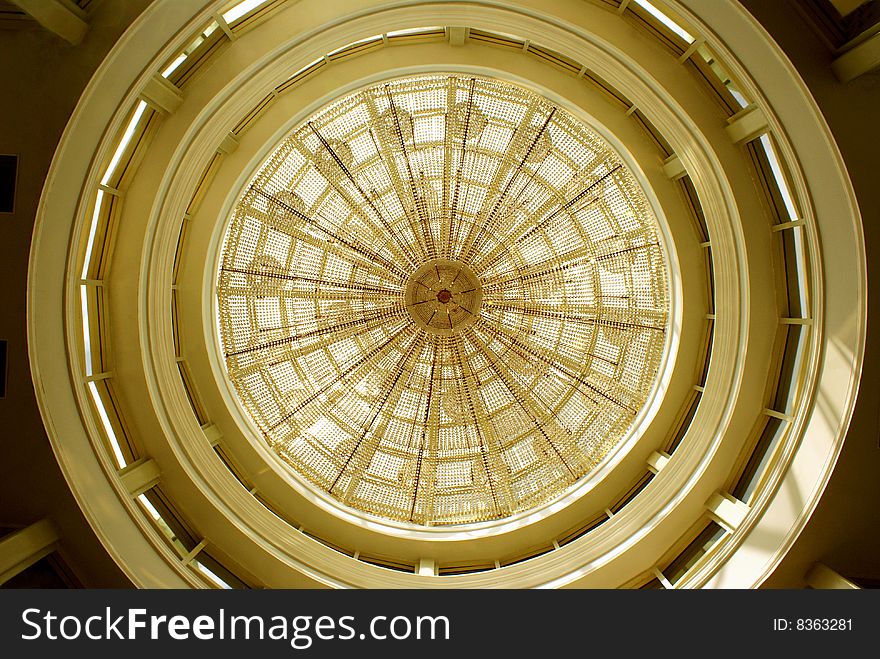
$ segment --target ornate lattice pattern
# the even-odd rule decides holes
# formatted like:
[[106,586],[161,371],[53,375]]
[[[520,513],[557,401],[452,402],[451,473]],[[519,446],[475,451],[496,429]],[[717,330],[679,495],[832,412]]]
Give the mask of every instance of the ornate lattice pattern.
[[[350,507],[390,519],[422,525],[461,524],[501,518],[533,508],[567,491],[624,438],[651,391],[663,356],[668,310],[667,274],[655,219],[636,180],[609,145],[569,113],[532,92],[498,80],[457,75],[426,75],[387,82],[349,95],[320,111],[292,132],[269,157],[239,199],[225,237],[217,284],[219,323],[227,372],[242,405],[273,449],[302,478]],[[426,301],[451,318],[474,316],[446,332],[420,327],[405,297],[408,285],[430,288],[409,304]],[[450,270],[427,276],[425,265],[433,262],[463,264],[482,289],[468,298]]]

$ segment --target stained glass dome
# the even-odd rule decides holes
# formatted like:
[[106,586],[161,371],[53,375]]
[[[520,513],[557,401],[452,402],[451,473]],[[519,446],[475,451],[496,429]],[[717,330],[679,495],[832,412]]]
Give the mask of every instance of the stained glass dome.
[[217,310],[226,373],[243,410],[272,451],[308,486],[359,512],[418,526],[457,525],[500,519],[534,509],[570,491],[629,436],[655,385],[664,355],[670,302],[667,265],[656,219],[633,173],[604,140],[574,115],[531,90],[487,77],[431,74],[394,80],[354,92],[314,113],[286,136],[242,192],[228,222],[217,278]]

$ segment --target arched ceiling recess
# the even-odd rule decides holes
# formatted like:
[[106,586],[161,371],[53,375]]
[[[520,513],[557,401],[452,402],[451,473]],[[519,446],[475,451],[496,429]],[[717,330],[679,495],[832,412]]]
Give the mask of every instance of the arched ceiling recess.
[[[380,3],[344,8],[305,2],[279,8],[272,18],[239,37],[187,86],[180,106],[162,120],[125,196],[113,257],[116,263],[141,263],[140,272],[114,265],[108,278],[115,391],[143,450],[162,468],[160,482],[215,553],[227,559],[254,583],[268,585],[403,586],[620,586],[661,564],[707,515],[707,500],[727,491],[745,435],[766,404],[763,394],[772,348],[768,330],[780,322],[773,291],[752,282],[772,280],[772,240],[743,155],[717,111],[676,60],[604,6],[562,1],[536,4]],[[609,79],[660,131],[693,181],[705,213],[713,258],[715,306],[713,356],[697,412],[675,453],[641,493],[598,528],[560,547],[553,524],[567,515],[584,516],[603,494],[600,490],[662,443],[658,434],[650,444],[644,437],[575,501],[530,524],[496,529],[482,538],[423,536],[354,517],[320,515],[334,539],[352,540],[355,556],[348,556],[296,530],[262,506],[222,465],[194,415],[180,381],[182,357],[207,414],[228,415],[222,438],[251,469],[256,492],[286,489],[296,499],[296,482],[259,457],[257,443],[234,439],[248,428],[229,405],[213,408],[210,399],[228,402],[219,388],[209,295],[221,219],[235,201],[234,194],[266,152],[298,117],[269,119],[286,97],[280,95],[230,149],[225,136],[279,82],[333,49],[386,30],[439,24],[478,27],[547,44]],[[75,121],[86,113],[105,125],[120,124],[132,102],[118,76],[139,88],[184,43],[149,43],[149,29],[166,3],[159,2],[136,23],[92,83],[59,150],[41,206],[32,260],[30,314],[45,312],[47,321],[30,327],[35,380],[47,384],[37,395],[62,468],[99,536],[138,585],[195,583],[154,536],[95,436],[101,431],[86,413],[86,426],[75,421],[86,405],[80,377],[68,378],[79,366],[74,323],[60,311],[75,308],[76,276],[67,278],[66,307],[53,292],[65,277],[58,255],[79,247],[65,244],[57,224],[74,216],[82,235],[88,203],[69,213],[99,176],[79,154],[96,153],[100,163],[113,146]],[[750,509],[683,585],[756,586],[782,555],[820,496],[843,437],[858,375],[864,327],[863,257],[854,271],[850,255],[862,255],[857,221],[829,250],[808,230],[813,326],[800,405],[787,416],[788,439],[772,459]],[[855,209],[852,193],[825,125],[813,106],[800,111],[775,96],[781,90],[805,90],[779,53],[759,35],[770,65],[743,69],[736,34],[720,40],[701,15],[754,36],[758,28],[734,5],[707,11],[676,4],[682,15],[735,69],[749,98],[757,100],[787,163],[798,163],[799,146],[811,155],[809,167],[793,168],[792,181],[808,227],[820,226],[832,206]],[[357,559],[359,542],[388,550],[386,555],[451,560],[549,541],[557,548],[530,560],[486,572],[438,578],[386,570]],[[341,62],[299,88],[299,117],[345,91],[382,79],[419,72],[419,67],[401,67],[399,58],[377,56],[360,71]],[[672,187],[663,181],[662,159],[638,158],[651,204],[674,224]],[[203,172],[221,144],[228,155],[216,162],[211,187],[221,183],[220,198],[207,194],[189,222],[176,281],[173,268],[184,219]],[[469,43],[420,69],[488,73]],[[500,63],[487,71],[532,87],[573,108],[572,91],[548,90],[538,75],[524,79]],[[663,419],[663,403],[695,384],[684,375],[665,382],[653,419]],[[193,19],[178,7],[162,17],[199,30],[219,4],[211,3]],[[684,271],[698,263],[693,237],[672,235]],[[825,304],[848,309],[849,325],[828,324]],[[167,312],[176,296],[183,313],[176,338]],[[611,134],[603,135],[623,153],[646,154],[636,142],[622,144]],[[817,388],[826,403],[821,418],[812,413]],[[823,277],[836,283],[834,300],[823,297]],[[807,493],[801,505],[790,506],[791,488]],[[680,332],[685,337],[689,312],[683,310]],[[776,538],[760,549],[753,537]],[[834,353],[822,352],[822,341],[833,341]],[[622,124],[607,111],[605,125]],[[53,429],[69,423],[63,439]],[[73,360],[58,359],[66,347]]]

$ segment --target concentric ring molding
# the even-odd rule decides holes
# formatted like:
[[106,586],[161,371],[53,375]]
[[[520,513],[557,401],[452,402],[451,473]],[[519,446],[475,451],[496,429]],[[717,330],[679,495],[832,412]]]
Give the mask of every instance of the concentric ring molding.
[[[242,142],[242,146],[234,153],[232,157],[238,157],[241,151],[245,148],[245,144],[248,139],[251,132],[257,129],[250,129],[248,133],[244,138]],[[236,187],[233,185],[229,185],[227,189]],[[275,140],[268,140],[269,143],[274,143]],[[247,171],[251,171],[248,167],[243,168]],[[689,384],[684,385],[689,389]],[[223,174],[218,174],[218,178]],[[263,140],[257,140],[261,142]],[[213,276],[213,273],[210,274]],[[212,195],[208,195],[209,197]],[[283,101],[278,101],[281,102]],[[221,188],[222,190],[222,185]]]
[[[243,158],[251,161],[254,165],[230,165],[232,174],[236,177],[236,181],[224,180],[225,169],[220,169],[214,182],[221,195],[230,190],[233,190],[244,182],[252,169],[264,156],[263,149],[267,150],[276,142],[277,138],[267,139],[263,133],[253,138],[253,133],[260,133],[259,125],[250,129],[243,137],[241,145],[230,157],[230,162]],[[189,303],[185,306],[192,309],[199,307],[203,299],[211,295],[214,273],[214,265],[206,267],[206,275],[205,292],[198,291],[198,296],[192,297]],[[285,100],[279,99],[278,113],[287,120],[289,116],[287,112],[292,106],[306,113],[312,106],[312,102],[300,104],[301,98],[293,97]],[[212,314],[207,312],[204,326],[209,329],[213,321]],[[431,51],[424,56],[427,61],[432,61],[436,60],[437,51]],[[208,217],[222,217],[226,211],[219,210],[215,213],[211,211],[207,213]],[[206,259],[202,256],[197,256],[194,260],[195,267],[199,267]],[[253,140],[257,144],[256,151],[249,151],[249,140]],[[463,534],[456,539],[470,539],[472,534]],[[692,308],[692,311],[697,312],[697,316],[701,317],[705,310],[701,311]],[[359,525],[363,525],[365,520],[357,518],[353,518]],[[215,248],[207,248],[206,254],[215,253]],[[234,192],[227,201],[230,205],[234,200]],[[205,197],[212,200],[215,195],[209,192]],[[187,404],[181,404],[181,410],[187,409]],[[275,124],[269,121],[269,126],[274,129]],[[689,390],[690,385],[685,382],[684,387]],[[696,281],[703,276],[697,273]],[[284,105],[289,100],[290,106]],[[205,251],[205,246],[198,248]],[[333,537],[333,541],[338,543],[337,539]],[[500,70],[494,73],[501,74]],[[219,228],[218,233],[217,239],[219,239]]]
[[[547,567],[559,574],[567,573],[569,576],[563,580],[568,581],[574,576],[579,576],[579,572],[582,573],[589,572],[595,565],[590,565],[583,554],[571,550],[578,548],[567,546],[557,552],[553,552],[551,555],[530,561],[528,565],[514,566],[510,568],[505,568],[500,571],[496,571],[495,576],[499,577],[503,575],[511,577],[510,585],[536,585],[543,582],[546,583],[546,577],[542,577],[537,574],[528,575],[529,572],[538,572],[541,567]],[[352,561],[347,558],[347,562],[343,561],[339,562],[339,566],[343,568],[347,567],[353,571],[358,571],[349,583],[358,583],[362,585],[373,583],[391,584],[396,583],[402,585],[416,583],[422,584],[425,580],[416,578],[409,575],[386,574],[386,579],[381,578],[381,572],[377,573],[375,568],[352,566]],[[47,422],[61,462],[66,474],[73,483],[73,488],[82,503],[84,491],[81,489],[83,482],[81,476],[85,464],[89,462],[88,451],[81,452],[79,460],[75,459],[71,460],[63,456],[65,451],[60,448],[57,437],[51,430],[51,424]],[[841,291],[854,291],[856,299],[852,305],[859,310],[860,314],[856,321],[855,326],[854,338],[850,335],[850,343],[846,345],[853,345],[855,358],[854,362],[855,365],[850,371],[850,382],[856,381],[851,377],[858,374],[858,365],[860,358],[860,341],[863,341],[864,317],[864,308],[863,291],[859,290],[859,281],[857,281],[855,286],[847,285]],[[35,240],[34,247],[34,256],[32,260],[31,281],[32,281],[31,292],[31,306],[29,309],[32,318],[34,313],[34,303],[38,300],[34,298],[34,291],[38,289],[39,282],[44,281],[48,282],[42,289],[51,289],[52,285],[48,283],[49,271],[42,266],[46,258],[44,249],[45,245],[41,240]],[[34,330],[34,324],[31,322],[31,332],[32,346],[36,346],[39,349],[34,351],[33,356],[35,376],[36,381],[40,381],[38,376],[42,375],[44,380],[48,374],[46,360],[49,350],[44,351],[38,350],[53,343],[51,333]],[[100,534],[105,543],[113,547],[119,547],[126,543],[126,539],[120,539],[117,535],[128,530],[125,526],[131,528],[132,524],[124,524],[124,517],[119,517],[118,513],[115,520],[118,524],[113,527],[105,526],[99,515],[93,514],[89,516],[95,527],[100,527]],[[59,216],[49,212],[57,209],[52,203],[62,203],[61,198],[64,194],[57,188],[51,191],[47,185],[47,192],[45,193],[38,222],[37,233],[37,238],[44,237],[43,223],[45,217],[64,217],[64,215]],[[676,459],[669,465],[670,471],[664,470],[658,478],[664,478],[669,484],[669,489],[678,489],[677,487],[673,487],[671,481],[676,480],[669,475],[674,475],[675,467],[678,467],[681,472],[678,476],[683,477],[685,481],[688,475],[695,473],[688,468],[692,465],[685,465],[686,462],[694,462],[699,463],[698,457],[688,461],[680,459],[677,452]],[[835,183],[836,190],[831,191],[839,193],[837,199],[843,199],[849,202],[850,207],[854,208],[852,193],[847,180],[840,169],[832,179]],[[60,399],[54,395],[50,397],[44,396],[40,396],[41,408],[44,414],[50,419],[65,415],[56,413],[59,412],[58,407],[64,407],[60,403]],[[541,32],[541,27],[546,27],[539,24],[531,24],[527,26],[520,24],[521,30],[513,30],[515,21],[504,23],[504,21],[498,21],[499,24],[503,24],[502,27],[494,26],[500,31],[506,31],[501,28],[506,24],[509,32],[523,32],[524,30],[529,34],[537,34]],[[702,171],[694,168],[694,166],[701,164],[698,159],[701,155],[705,158],[706,154],[689,154],[685,148],[679,154],[682,159],[690,172]],[[750,585],[757,583],[747,571],[728,577],[726,585],[732,584],[741,585]],[[447,582],[445,578],[443,583],[449,583],[455,585],[478,585],[483,581],[477,574],[470,577],[464,578],[452,578]],[[652,114],[651,119],[667,136],[671,136],[676,127],[668,125],[669,122],[664,122],[661,117]],[[64,170],[57,158],[52,172],[53,176],[64,178],[66,174],[71,178],[75,178],[75,174]],[[630,539],[630,544],[634,544],[638,537],[632,533],[633,529],[631,526],[628,530],[623,524],[616,524],[621,535]],[[648,107],[651,99],[646,99],[643,94],[639,95],[632,92],[637,90],[628,89],[621,85],[621,89],[638,102],[639,100],[648,101],[648,106],[642,103],[638,103],[640,107]],[[337,557],[318,556],[323,550],[318,549],[314,558],[313,564],[317,565],[325,561],[321,560],[326,558],[329,562],[323,563],[325,567],[334,563]],[[736,213],[733,204],[729,201],[725,203],[722,201],[717,203],[715,210],[731,210],[731,216],[735,221]],[[724,283],[723,278],[724,273],[722,268],[719,268],[718,273],[719,296],[725,285],[730,286],[734,281]],[[415,17],[410,25],[400,25],[400,27],[415,27],[421,24],[434,24],[436,21],[426,21]],[[75,190],[66,189],[68,206],[72,201],[75,202],[75,196],[70,195],[79,195],[79,187]],[[707,171],[721,172],[720,166],[710,156],[709,160],[710,166]],[[816,116],[809,118],[819,123],[820,132],[824,136],[828,135],[827,130],[822,123],[817,114]],[[608,555],[614,551],[612,544],[612,550],[604,552],[600,550],[592,555],[597,556],[605,556],[604,560],[608,561]],[[858,248],[860,238],[856,229],[852,238],[854,245]],[[63,336],[59,337],[56,333],[55,338],[55,354],[57,355],[58,346],[59,344],[57,338],[61,339],[60,345],[63,347]],[[722,237],[721,230],[718,228],[712,235],[713,242]],[[835,156],[833,143],[825,143],[824,148],[833,152],[829,155]],[[303,549],[302,556],[307,554],[316,547],[305,546],[299,548]],[[612,522],[624,521],[622,520],[613,520],[600,529],[606,536],[606,527],[613,526]],[[574,7],[567,3],[559,3],[558,7],[562,9],[568,8],[570,10]],[[108,478],[112,483],[113,479],[105,462],[104,468]],[[683,507],[679,505],[675,511],[669,509],[667,517],[670,517]],[[137,27],[142,26],[151,15],[149,11]],[[839,165],[839,158],[828,158],[830,163]],[[69,420],[69,413],[71,410],[75,411],[75,402],[73,407],[67,406],[67,420]],[[66,250],[66,247],[59,247],[58,240],[55,241],[56,255],[58,249]],[[714,378],[717,374],[716,364],[713,362],[713,370],[712,377]],[[135,575],[136,582],[146,584],[140,576]],[[823,478],[830,470],[830,465],[824,465],[825,471]],[[863,274],[864,270],[864,260],[862,256],[861,271],[857,274]],[[61,154],[67,143],[67,137],[65,137],[65,142],[59,150]],[[206,155],[210,152],[210,148],[205,148],[201,155]],[[686,138],[686,131],[682,130],[679,136]],[[833,450],[836,456],[836,448],[839,448],[839,436],[836,440],[838,444]],[[719,327],[724,319],[719,313]],[[150,269],[150,275],[154,272],[159,272],[160,269]],[[638,526],[636,528],[647,528],[650,524]],[[300,562],[300,568],[308,572],[310,568],[304,568]],[[826,277],[828,270],[828,262],[826,262],[825,266]],[[454,20],[457,18],[453,12],[450,20]],[[817,196],[814,191],[813,198],[815,204]],[[429,585],[437,585],[436,582],[429,581]],[[637,500],[633,506],[643,503]],[[817,491],[821,491],[822,482],[818,487]],[[55,312],[55,317],[59,317],[57,308]],[[489,20],[485,20],[484,25],[492,22]],[[55,275],[58,276],[58,268],[55,268]],[[137,537],[129,533],[129,536],[134,537],[137,543]],[[212,538],[213,541],[220,541],[220,538]],[[682,457],[693,457],[691,453]],[[318,570],[325,573],[334,571]],[[615,77],[615,85],[620,81]],[[205,465],[205,469],[209,471],[209,465]],[[584,544],[579,541],[571,545],[580,544]],[[576,44],[574,45],[573,51],[577,51]],[[544,34],[551,37],[545,29]],[[841,293],[839,300],[845,298]],[[845,426],[846,417],[841,424]],[[579,8],[586,9],[583,5],[579,5]],[[137,76],[130,75],[128,79],[130,79]],[[802,185],[801,193],[806,189]],[[514,578],[515,575],[526,578]],[[739,328],[739,323],[732,323]],[[690,485],[697,485],[692,480]],[[582,56],[581,61],[587,61]],[[92,471],[94,472],[94,464],[92,464]],[[193,24],[198,24],[198,21],[194,21]],[[119,492],[118,485],[115,491]],[[541,570],[545,575],[548,572]],[[658,542],[663,543],[662,538]],[[145,553],[149,553],[149,547]],[[735,553],[734,558],[739,557]],[[557,562],[560,565],[552,565]],[[844,267],[841,263],[837,265]],[[68,382],[62,378],[58,379]],[[704,199],[704,203],[708,200],[709,199]],[[595,7],[591,9],[595,12]],[[365,36],[362,32],[360,36]],[[557,33],[556,37],[561,37]],[[560,42],[565,42],[562,38]],[[103,73],[107,69],[102,69]],[[857,253],[862,253],[857,249]],[[679,499],[684,499],[682,495]],[[113,534],[113,539],[109,536]],[[117,553],[117,558],[121,555]],[[534,40],[539,41],[538,37]],[[458,24],[450,22],[449,24]],[[671,541],[676,540],[673,537]],[[701,194],[705,191],[701,190]],[[853,215],[857,218],[857,214]],[[719,250],[719,252],[727,250]],[[818,291],[818,287],[814,287]],[[292,549],[296,550],[296,546]],[[291,559],[283,559],[288,561]],[[314,571],[312,573],[318,575]],[[327,581],[323,577],[322,580]],[[851,367],[853,362],[850,362]],[[787,149],[791,147],[786,146]]]
[[[637,537],[633,531],[622,530],[618,532],[623,539],[628,540],[632,540]],[[705,492],[702,494],[697,494],[697,498],[700,499],[699,503],[695,504],[697,511],[701,510],[702,503],[710,492]],[[531,561],[529,566],[527,566],[533,570],[536,570],[544,560],[543,556],[542,558]],[[359,37],[365,34],[370,34],[371,30],[364,29],[359,33],[351,36],[357,36]],[[614,524],[610,525],[607,525],[600,530],[600,533],[606,531],[606,529],[610,529]],[[522,566],[517,566],[513,568],[510,568],[511,571],[515,570],[524,569]],[[382,18],[383,24],[387,25],[387,16]],[[675,484],[671,487],[676,491],[678,490],[678,486],[679,485]],[[582,565],[583,561],[582,558],[574,559]],[[560,554],[568,553],[571,551],[567,548]],[[393,579],[394,578],[403,578],[402,575],[394,575]],[[642,524],[638,522],[636,528],[642,528]],[[253,98],[259,98],[258,93],[254,93]],[[720,202],[722,206],[725,207],[728,205],[724,202]],[[616,544],[616,538],[612,538],[612,542]],[[426,19],[421,19],[416,25],[424,21]],[[730,360],[726,363],[732,363],[736,360]],[[715,437],[714,433],[710,433],[710,437]],[[453,17],[453,20],[460,19],[460,17]],[[296,67],[292,67],[291,66],[292,70],[296,70]],[[534,32],[534,26],[529,26],[533,28],[532,33]],[[338,46],[338,41],[333,46]],[[733,272],[737,272],[737,270],[733,268]],[[330,49],[329,44],[326,49]],[[306,59],[308,62],[308,58],[304,57],[303,59]],[[683,531],[679,530],[678,532],[679,534]],[[361,84],[364,84],[364,81],[361,81]],[[636,506],[638,502],[632,505]],[[625,517],[621,514],[621,518]],[[599,538],[599,534],[595,537]],[[474,16],[471,16],[472,21]],[[486,23],[485,19],[483,23],[484,24]],[[471,577],[472,580],[475,577]],[[672,535],[675,536],[674,532]]]

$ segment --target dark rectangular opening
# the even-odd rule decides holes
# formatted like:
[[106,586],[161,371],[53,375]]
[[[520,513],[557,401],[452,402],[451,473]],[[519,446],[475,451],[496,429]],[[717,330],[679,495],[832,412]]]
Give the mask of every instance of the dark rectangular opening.
[[440,566],[438,571],[440,576],[450,575],[469,574],[488,571],[494,569],[494,563],[476,563],[474,564],[456,564],[444,566]]
[[400,560],[383,557],[373,556],[364,556],[359,556],[359,560],[372,565],[407,573],[414,573],[416,568],[415,564],[406,563]]
[[14,207],[16,187],[18,155],[0,155],[0,213],[14,213]]
[[6,398],[7,373],[7,340],[0,340],[0,398]]

